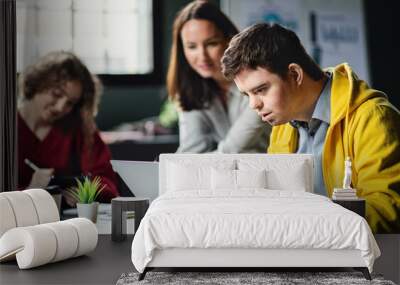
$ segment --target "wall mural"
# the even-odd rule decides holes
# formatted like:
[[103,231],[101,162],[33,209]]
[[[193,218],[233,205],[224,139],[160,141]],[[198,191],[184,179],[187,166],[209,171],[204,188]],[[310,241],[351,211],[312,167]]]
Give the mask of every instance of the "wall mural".
[[231,0],[221,0],[221,5],[223,10],[234,22],[241,29],[258,22],[263,21],[275,22],[280,24],[295,31],[311,56],[323,67],[333,66],[343,62],[348,62],[360,77],[364,79],[371,84],[370,79],[366,40],[363,8],[363,4],[361,0],[346,1],[346,0],[329,1],[319,0],[253,0],[249,1]]

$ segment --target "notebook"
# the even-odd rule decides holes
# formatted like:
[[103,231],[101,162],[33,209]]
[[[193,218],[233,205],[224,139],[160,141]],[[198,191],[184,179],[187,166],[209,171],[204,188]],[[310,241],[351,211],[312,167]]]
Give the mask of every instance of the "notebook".
[[159,174],[159,162],[137,161],[115,160],[111,160],[112,168],[113,166],[114,171],[118,173],[122,179],[127,185],[132,193],[137,197],[149,198],[151,203],[159,194],[158,188],[159,186],[158,178]]

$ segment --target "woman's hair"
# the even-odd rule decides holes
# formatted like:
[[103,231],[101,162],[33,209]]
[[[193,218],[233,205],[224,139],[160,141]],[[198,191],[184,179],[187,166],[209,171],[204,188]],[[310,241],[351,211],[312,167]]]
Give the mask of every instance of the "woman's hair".
[[94,120],[102,91],[102,85],[100,79],[95,75],[91,74],[87,68],[77,56],[69,52],[61,51],[56,51],[48,54],[41,58],[34,64],[28,67],[19,79],[19,94],[21,100],[29,100],[38,94],[53,88],[58,88],[67,82],[72,81],[76,81],[80,82],[82,89],[82,95],[79,101],[74,107],[72,111],[56,122],[65,130],[74,130],[77,126],[81,125],[85,143],[90,146],[93,142],[93,135],[97,128]]
[[202,78],[188,63],[184,54],[183,46],[181,36],[181,31],[185,23],[193,19],[206,20],[212,22],[228,42],[238,31],[234,25],[225,14],[220,11],[218,7],[206,1],[193,1],[182,9],[178,14],[174,22],[173,29],[173,35],[171,52],[167,78],[167,87],[170,98],[178,102],[182,110],[189,111],[195,109],[201,109],[207,107],[216,94],[220,94],[221,90],[216,81],[210,78]]

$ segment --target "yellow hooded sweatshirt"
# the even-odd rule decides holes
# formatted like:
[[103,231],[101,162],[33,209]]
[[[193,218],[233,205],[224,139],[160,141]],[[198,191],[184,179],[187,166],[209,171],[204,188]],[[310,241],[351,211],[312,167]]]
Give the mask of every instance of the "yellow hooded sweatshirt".
[[[394,106],[389,103],[385,94],[376,90],[371,89],[364,81],[359,80],[348,64],[344,63],[328,70],[332,71],[331,108],[330,126],[327,131],[322,154],[322,169],[324,181],[329,197],[332,197],[333,187],[341,187],[344,174],[344,160],[348,156],[352,159],[352,186],[357,189],[357,195],[366,199],[366,218],[373,232],[388,233],[400,233],[400,113]],[[273,128],[271,135],[268,153],[295,153],[298,146],[298,131],[288,123]]]

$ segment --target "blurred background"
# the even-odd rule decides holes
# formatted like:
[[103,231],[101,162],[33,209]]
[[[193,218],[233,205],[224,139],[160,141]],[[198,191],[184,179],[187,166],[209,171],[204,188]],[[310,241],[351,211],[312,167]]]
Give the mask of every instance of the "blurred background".
[[[104,91],[96,120],[103,139],[109,145],[114,159],[135,160],[156,160],[159,153],[175,151],[178,146],[179,133],[175,108],[167,100],[165,81],[171,43],[173,21],[177,12],[190,1],[186,0],[17,0],[17,68],[18,72],[48,52],[61,49],[71,51],[79,56],[91,71],[99,75],[104,85]],[[260,21],[274,21],[293,29],[301,39],[307,50],[322,67],[332,66],[346,61],[350,63],[360,77],[368,82],[372,87],[384,91],[395,106],[400,107],[399,86],[394,80],[396,59],[399,48],[395,41],[394,1],[352,0],[337,0],[333,1],[319,0],[210,0],[222,9],[240,29]]]

